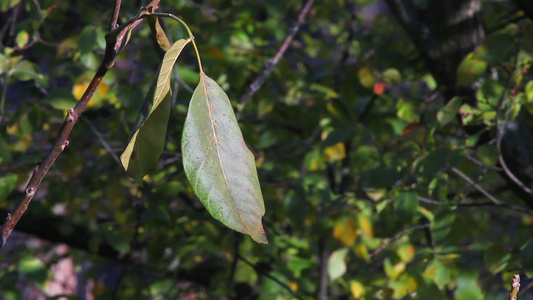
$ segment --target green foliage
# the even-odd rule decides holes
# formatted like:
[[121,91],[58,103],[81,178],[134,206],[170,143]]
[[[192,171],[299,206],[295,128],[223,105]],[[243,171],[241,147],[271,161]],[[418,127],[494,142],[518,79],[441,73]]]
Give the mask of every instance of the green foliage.
[[[48,173],[24,217],[30,224],[16,229],[49,240],[38,228],[54,233],[54,243],[21,236],[9,241],[0,253],[0,298],[17,299],[20,286],[33,286],[45,291],[55,279],[51,268],[70,257],[81,286],[91,283],[94,298],[215,299],[221,298],[294,299],[317,299],[324,282],[330,299],[505,299],[513,273],[520,273],[525,283],[533,276],[533,255],[531,199],[505,175],[501,161],[529,188],[533,179],[531,129],[533,122],[533,33],[531,20],[507,14],[517,10],[513,1],[481,2],[487,37],[453,67],[454,86],[444,85],[423,60],[426,53],[413,42],[389,10],[374,17],[364,12],[379,1],[316,1],[292,43],[264,85],[246,102],[238,102],[291,30],[302,1],[203,1],[161,0],[159,10],[182,15],[190,25],[203,60],[199,70],[192,51],[181,51],[191,40],[186,29],[167,18],[158,17],[161,27],[149,21],[126,33],[121,52],[69,137],[70,142]],[[5,1],[0,4],[0,25],[5,28],[0,56],[0,208],[4,213],[17,205],[35,163],[42,160],[54,142],[67,109],[75,106],[105,54],[105,36],[112,10],[109,4],[69,1]],[[123,1],[119,24],[138,14],[139,8]],[[164,40],[151,38],[165,29],[172,48],[163,53]],[[56,242],[69,245],[69,253],[59,253]],[[20,19],[6,23],[18,5]],[[224,225],[253,237],[244,236],[227,229]],[[420,8],[431,1],[414,1]],[[124,269],[114,269],[117,258]],[[117,161],[118,151],[126,149]]]

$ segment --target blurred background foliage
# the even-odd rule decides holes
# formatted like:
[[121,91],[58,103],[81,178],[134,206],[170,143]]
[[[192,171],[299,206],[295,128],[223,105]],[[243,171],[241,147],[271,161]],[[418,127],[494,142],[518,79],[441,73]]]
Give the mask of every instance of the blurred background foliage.
[[[192,193],[181,164],[180,139],[188,102],[198,79],[195,58],[189,47],[178,62],[173,82],[172,112],[165,151],[156,170],[146,177],[142,188],[126,176],[116,157],[122,151],[162,55],[147,25],[139,26],[70,136],[70,144],[49,172],[30,207],[0,255],[0,299],[43,299],[60,295],[80,299],[506,299],[513,274],[522,274],[522,298],[526,299],[533,275],[533,193],[533,76],[530,70],[533,52],[533,9],[527,1],[335,0],[315,2],[296,38],[264,86],[247,102],[239,101],[294,25],[303,1],[161,0],[160,10],[178,15],[188,23],[196,37],[206,71],[226,90],[239,116],[245,140],[255,155],[266,206],[264,221],[270,244],[260,245],[213,220]],[[112,15],[113,1],[9,0],[0,3],[1,46],[0,57],[0,219],[17,205],[32,169],[51,147],[68,108],[73,107],[97,69],[105,47],[105,34]],[[145,0],[124,1],[120,21],[135,15]],[[164,19],[162,23],[172,41],[187,36],[180,25]]]

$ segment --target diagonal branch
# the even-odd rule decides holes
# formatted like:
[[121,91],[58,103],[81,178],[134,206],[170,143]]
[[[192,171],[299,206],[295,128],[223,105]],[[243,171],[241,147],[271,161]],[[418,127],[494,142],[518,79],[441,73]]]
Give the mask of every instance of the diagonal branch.
[[[106,35],[106,49],[104,57],[97,71],[82,97],[78,102],[76,107],[68,109],[67,115],[58,135],[55,143],[47,155],[43,162],[37,165],[34,170],[30,180],[26,187],[24,195],[15,212],[7,214],[6,220],[2,227],[0,239],[0,249],[6,242],[6,241],[20,219],[27,209],[41,182],[57,158],[69,144],[68,138],[73,128],[104,77],[109,69],[113,66],[115,58],[125,45],[128,40],[123,38],[143,21],[140,14],[123,25],[112,30]],[[117,0],[115,7],[115,13],[117,16],[120,9],[120,0]],[[117,23],[114,16],[111,25],[114,26],[113,22]]]
[[469,177],[458,169],[452,166],[451,170],[462,178],[473,186],[495,204],[500,205],[501,204],[499,200],[498,200],[493,196],[489,193],[482,187]]
[[370,259],[381,252],[382,251],[405,234],[406,234],[411,231],[421,229],[429,228],[430,224],[428,222],[427,224],[423,224],[410,227],[406,228],[395,235],[384,243],[371,253],[369,254],[368,258]]
[[301,296],[290,287],[286,284],[270,274],[270,273],[260,268],[255,264],[252,263],[245,258],[241,255],[238,255],[237,258],[241,260],[245,263],[251,267],[258,273],[270,279],[275,282],[282,287],[292,295],[295,299],[299,299],[299,300],[303,299]]
[[280,47],[273,58],[269,60],[266,64],[262,72],[253,82],[249,87],[248,92],[244,94],[241,98],[239,102],[241,106],[238,116],[239,117],[242,110],[246,103],[261,87],[277,65],[298,32],[313,4],[314,0],[308,0],[303,7],[298,16],[296,24],[290,29],[288,34]]

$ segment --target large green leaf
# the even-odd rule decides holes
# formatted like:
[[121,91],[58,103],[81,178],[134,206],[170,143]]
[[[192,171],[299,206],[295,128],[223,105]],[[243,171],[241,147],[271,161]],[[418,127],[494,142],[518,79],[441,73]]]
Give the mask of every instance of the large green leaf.
[[164,148],[166,132],[170,111],[170,81],[172,68],[184,47],[191,41],[183,39],[174,43],[170,49],[166,52],[158,72],[157,80],[154,80],[146,97],[127,145],[121,156],[121,161],[128,174],[140,185],[143,178],[149,171],[155,167],[160,156]]
[[212,216],[230,228],[249,235],[257,242],[267,243],[266,235],[261,223],[261,219],[265,212],[263,200],[256,169],[254,157],[246,145],[228,97],[219,85],[201,71],[199,84],[193,94],[190,104],[183,131],[182,144],[182,150],[184,169],[195,193]]

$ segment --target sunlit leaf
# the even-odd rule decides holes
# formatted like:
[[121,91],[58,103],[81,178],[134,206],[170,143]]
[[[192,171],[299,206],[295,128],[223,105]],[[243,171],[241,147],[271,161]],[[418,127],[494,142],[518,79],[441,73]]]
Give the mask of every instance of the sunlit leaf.
[[359,80],[362,86],[366,88],[373,88],[374,85],[377,79],[375,77],[372,70],[366,67],[359,69],[358,75],[359,79]]
[[192,97],[183,130],[182,145],[183,161],[185,172],[195,193],[212,216],[230,228],[249,235],[257,242],[267,243],[266,235],[261,223],[261,219],[265,212],[263,200],[256,169],[254,156],[245,144],[242,134],[236,120],[234,112],[228,97],[218,84],[204,73],[201,73],[199,83]]
[[0,2],[0,11],[4,12],[18,4],[21,1],[19,0],[4,0]]
[[172,47],[167,51],[164,57],[158,73],[157,80],[154,80],[146,97],[133,130],[128,144],[120,158],[123,165],[128,174],[140,185],[143,178],[149,171],[155,167],[160,156],[164,148],[166,133],[166,129],[170,112],[170,82],[172,69],[182,50],[191,41],[182,39],[174,43]]
[[475,271],[467,271],[460,274],[457,280],[457,288],[454,293],[455,299],[460,300],[478,300],[484,299],[482,291],[477,280],[479,278],[479,274]]
[[448,266],[444,264],[440,261],[435,259],[429,263],[427,267],[424,272],[424,276],[433,281],[441,290],[445,285],[449,283],[451,275],[451,271]]
[[331,254],[328,260],[328,272],[329,278],[332,282],[333,281],[341,277],[345,274],[347,269],[345,261],[345,258],[348,253],[348,248],[343,248],[338,250],[337,250],[332,253]]
[[362,232],[368,237],[372,238],[374,237],[373,226],[372,222],[364,215],[362,214],[358,214],[357,217],[357,223]]
[[15,188],[16,186],[17,178],[18,178],[16,174],[10,174],[0,178],[0,201],[4,201],[8,196]]
[[365,292],[365,288],[363,284],[359,281],[353,280],[351,281],[350,282],[350,291],[352,295],[355,299],[361,299],[363,295],[364,297]]
[[[51,105],[54,109],[63,110],[67,110],[67,109],[75,107],[77,103],[77,101],[72,92],[65,88],[56,88],[50,92],[44,100],[46,102]],[[77,94],[77,91],[74,92]]]
[[31,80],[36,80],[40,81],[44,80],[44,76],[41,73],[39,67],[35,64],[27,60],[23,60],[18,63],[11,69],[9,71],[10,76],[18,80],[24,81]]
[[411,261],[414,257],[416,253],[415,247],[413,245],[409,244],[404,244],[398,247],[397,254],[401,260],[402,262],[407,263]]
[[473,53],[467,55],[464,59],[460,64],[457,70],[457,85],[462,86],[470,86],[480,78],[485,72],[488,66],[487,62],[474,58]]
[[357,226],[353,219],[346,219],[336,225],[333,229],[333,237],[339,241],[343,246],[350,246],[354,244],[356,240],[357,236]]
[[404,99],[400,99],[397,103],[396,105],[397,111],[397,115],[400,119],[410,123],[414,122],[418,122],[420,118],[419,114],[419,110],[417,106],[414,103]]
[[405,271],[406,265],[403,261],[394,261],[391,257],[387,257],[384,261],[383,265],[385,273],[386,273],[387,277],[388,277],[393,280],[397,279],[401,274]]
[[35,257],[29,256],[24,256],[19,262],[19,270],[21,274],[27,278],[39,283],[41,283],[45,281],[47,277],[47,268],[45,264],[39,259]]
[[346,156],[346,152],[345,147],[343,143],[340,142],[336,144],[328,147],[324,149],[325,159],[327,161],[333,162],[335,161],[339,161],[345,158]]
[[396,69],[392,68],[389,68],[382,73],[382,77],[385,82],[390,83],[401,83],[402,79],[401,73]]
[[437,118],[442,127],[443,126],[444,126],[453,120],[457,114],[458,111],[461,105],[461,98],[459,97],[455,97],[447,103],[437,114]]
[[29,41],[29,33],[24,30],[23,30],[19,32],[16,37],[16,43],[18,47],[23,47],[27,45]]

